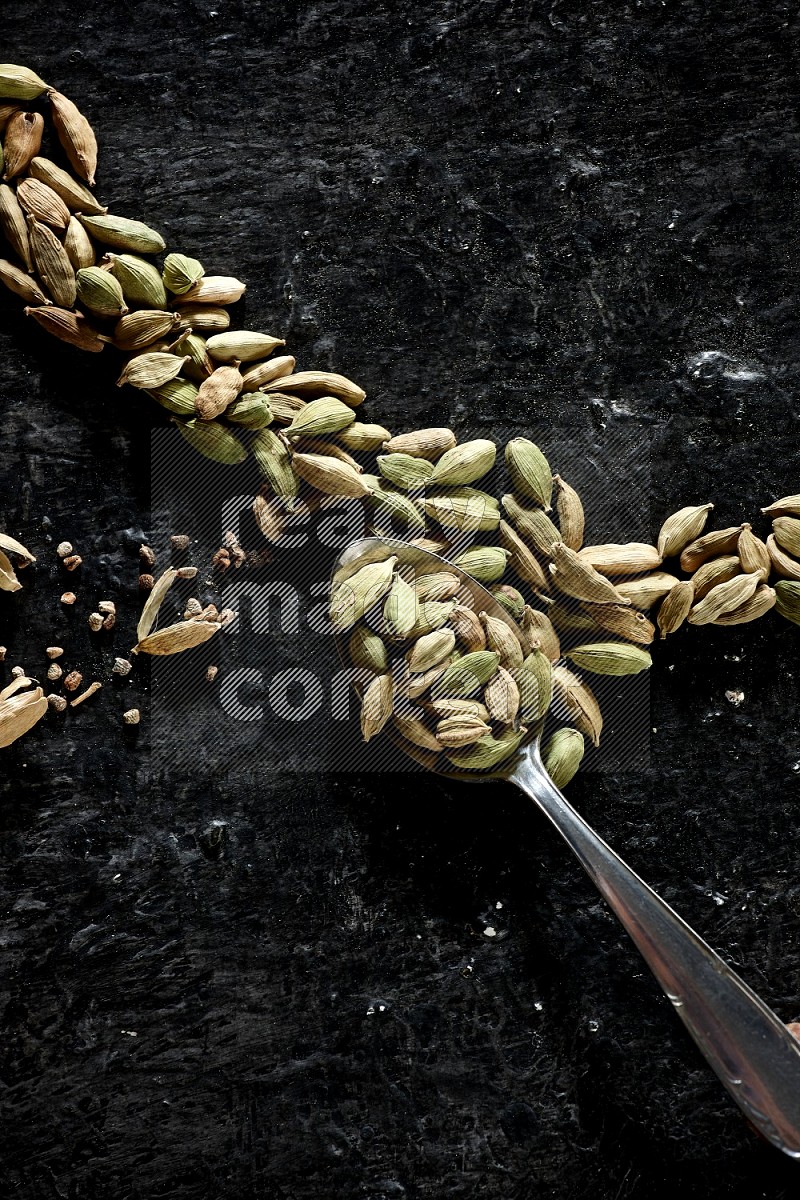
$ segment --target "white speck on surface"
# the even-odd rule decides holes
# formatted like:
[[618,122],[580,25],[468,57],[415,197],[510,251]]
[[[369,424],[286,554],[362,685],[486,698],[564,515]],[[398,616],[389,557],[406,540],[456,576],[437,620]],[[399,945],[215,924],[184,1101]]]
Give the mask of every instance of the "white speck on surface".
[[484,936],[489,938],[493,938],[497,936],[497,932],[495,928],[491,926],[484,927]]
[[543,1011],[544,1006],[541,1001],[536,1001],[534,1004],[534,1009],[539,1012]]
[[121,1029],[120,1032],[121,1034],[132,1037],[138,1037],[138,1033],[136,1031]]
[[745,696],[744,692],[740,690],[726,690],[725,697],[732,706],[737,708],[744,702]]
[[504,905],[501,901],[497,901],[495,907],[496,910],[500,910],[503,909]]
[[590,1033],[596,1033],[599,1029],[599,1022],[595,1019],[588,1019],[587,1026]]

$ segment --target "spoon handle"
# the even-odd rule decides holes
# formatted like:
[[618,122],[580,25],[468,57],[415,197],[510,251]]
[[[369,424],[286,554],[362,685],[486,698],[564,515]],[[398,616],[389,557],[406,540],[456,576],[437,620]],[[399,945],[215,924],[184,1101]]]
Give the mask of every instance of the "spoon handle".
[[535,748],[531,747],[510,777],[544,812],[562,836],[625,927],[702,1053],[741,1109],[768,1141],[793,1158],[800,1158],[800,1044],[783,1023],[731,968],[638,876],[611,849],[566,800],[547,775]]

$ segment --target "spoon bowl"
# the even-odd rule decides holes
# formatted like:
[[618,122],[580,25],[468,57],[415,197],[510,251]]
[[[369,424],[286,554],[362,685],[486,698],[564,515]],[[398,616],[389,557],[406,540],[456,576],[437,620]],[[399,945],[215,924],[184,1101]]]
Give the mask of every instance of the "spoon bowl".
[[[800,1044],[785,1024],[685,921],[611,849],[570,804],[549,777],[540,756],[540,741],[544,717],[531,725],[517,749],[497,766],[485,771],[457,769],[444,754],[420,749],[399,736],[388,723],[385,731],[414,761],[456,782],[482,782],[501,779],[513,783],[535,803],[561,835],[631,937],[703,1055],[748,1119],[770,1143],[791,1157],[800,1159]],[[350,544],[338,559],[331,580],[335,588],[364,566],[397,556],[398,564],[419,573],[450,572],[459,577],[463,601],[506,622],[526,648],[526,636],[488,590],[448,560],[397,539],[372,537]],[[349,667],[346,639],[339,632],[336,639],[341,660]]]

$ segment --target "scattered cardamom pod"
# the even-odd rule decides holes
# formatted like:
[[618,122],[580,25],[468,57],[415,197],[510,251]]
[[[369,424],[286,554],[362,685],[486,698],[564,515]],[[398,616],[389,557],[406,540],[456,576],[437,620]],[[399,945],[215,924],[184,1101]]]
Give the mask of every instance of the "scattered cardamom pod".
[[29,241],[28,230],[24,214],[13,190],[4,183],[0,187],[0,227],[10,245],[29,273],[33,271],[33,261]]
[[451,429],[442,427],[424,429],[388,438],[383,445],[384,453],[403,453],[415,457],[435,461],[447,451],[456,445],[456,437]]
[[75,303],[77,294],[76,276],[65,250],[53,231],[48,226],[28,217],[28,233],[32,255],[38,276],[57,305],[62,308],[71,309]]
[[154,389],[147,389],[149,395],[170,412],[182,417],[191,418],[195,416],[195,404],[198,391],[197,387],[189,381],[178,377]]
[[176,303],[181,304],[185,302],[200,303],[225,306],[235,303],[240,299],[246,290],[246,285],[236,278],[220,276],[204,276],[198,280],[185,292],[180,295]]
[[551,620],[545,613],[526,605],[520,621],[521,628],[531,646],[538,646],[552,664],[560,660],[561,654],[559,637]]
[[257,360],[271,354],[273,350],[285,344],[283,340],[267,334],[250,331],[228,331],[221,333],[216,333],[207,339],[207,351],[210,357],[217,362],[228,363],[235,360],[243,363]]
[[387,650],[383,640],[374,631],[364,624],[358,624],[354,629],[349,640],[348,647],[350,659],[356,667],[367,670],[376,675],[385,674],[389,669]]
[[223,413],[241,392],[242,378],[237,360],[231,365],[221,366],[216,368],[209,377],[200,384],[196,401],[197,415],[204,420],[211,420]]
[[491,735],[491,726],[474,715],[466,713],[446,717],[440,720],[436,726],[435,735],[440,744],[449,748],[454,748],[473,744],[486,735]]
[[445,570],[441,570],[417,576],[414,582],[415,591],[419,600],[447,600],[454,596],[460,586],[460,576]]
[[767,516],[774,517],[785,515],[796,516],[800,516],[800,494],[795,494],[783,497],[766,507],[761,509],[762,514]]
[[763,583],[757,587],[754,594],[740,605],[724,613],[714,620],[711,624],[723,626],[730,626],[747,623],[764,615],[771,609],[776,606],[777,595],[776,590]]
[[709,560],[699,567],[692,577],[695,602],[703,599],[713,587],[720,583],[727,581],[742,573],[742,567],[737,555],[725,555]]
[[792,580],[800,580],[800,563],[784,551],[777,543],[774,534],[769,534],[766,543],[773,571],[780,576]]
[[264,393],[258,392],[242,393],[226,410],[226,419],[244,428],[257,430],[265,428],[271,423],[272,415],[268,397]]
[[550,548],[550,554],[553,560],[550,566],[551,575],[558,589],[566,595],[582,601],[597,604],[612,604],[616,606],[626,606],[626,600],[617,590],[610,580],[596,570],[580,553],[573,550],[557,540]]
[[775,605],[776,611],[784,618],[795,624],[800,625],[800,581],[794,580],[779,580],[775,586],[776,601]]
[[89,122],[72,101],[55,89],[48,89],[47,96],[50,103],[52,119],[57,135],[67,157],[76,173],[90,185],[94,186],[98,152],[96,137]]
[[67,228],[64,240],[64,249],[74,270],[94,265],[96,261],[95,249],[86,231],[76,216],[71,216]]
[[433,464],[428,460],[401,453],[394,453],[386,455],[379,455],[376,460],[382,476],[397,487],[408,491],[423,488],[430,479],[433,471]]
[[354,422],[355,416],[353,409],[334,397],[325,396],[308,402],[295,416],[285,430],[286,436],[292,439],[304,437],[320,437],[338,432]]
[[520,690],[512,674],[506,668],[501,665],[493,677],[486,685],[484,691],[484,698],[485,704],[492,719],[502,724],[509,725],[514,724],[520,709]]
[[488,650],[498,653],[500,665],[508,669],[513,669],[522,665],[525,656],[519,638],[512,628],[502,618],[492,615],[482,610],[478,615],[485,631]]
[[275,380],[265,389],[299,395],[310,396],[331,395],[354,407],[360,405],[366,397],[365,391],[347,378],[337,373],[317,371],[305,371],[295,373]]
[[648,645],[653,642],[655,635],[655,627],[642,612],[633,607],[619,604],[584,604],[584,611],[600,629],[614,634],[636,644]]
[[602,575],[611,576],[635,574],[656,569],[662,563],[662,558],[657,548],[648,544],[632,542],[625,544],[607,544],[585,547],[579,553],[579,557]]
[[4,179],[9,181],[26,171],[32,159],[40,152],[44,127],[44,120],[40,113],[18,112],[11,117],[6,126],[3,144],[4,168]]
[[277,496],[291,499],[297,495],[299,485],[297,476],[292,468],[289,451],[284,441],[270,429],[263,429],[257,433],[251,444],[251,449],[262,476],[266,479]]
[[[164,310],[146,309],[124,314],[116,323],[113,334],[114,345],[119,349],[126,351],[143,349],[174,331],[180,322],[180,315]],[[188,357],[183,351],[182,358],[184,365],[188,364]],[[101,271],[106,277],[109,272]],[[99,267],[92,270],[101,270]]]
[[371,490],[359,474],[348,465],[328,456],[316,454],[297,454],[292,455],[291,464],[293,469],[299,477],[323,494],[357,498],[371,496]]
[[453,629],[439,628],[419,637],[406,653],[406,660],[409,671],[416,673],[424,673],[448,658],[455,647],[456,637]]
[[583,681],[567,668],[557,664],[552,669],[553,688],[555,696],[580,731],[589,738],[594,746],[599,746],[603,723],[602,715],[596,699],[590,688]]
[[329,618],[335,629],[346,630],[361,620],[365,613],[382,599],[391,586],[397,560],[397,556],[391,556],[385,560],[365,565],[355,572],[347,579],[337,584],[332,591],[329,610]]
[[755,592],[760,583],[764,582],[765,576],[761,570],[752,573],[740,575],[726,582],[718,584],[710,590],[704,598],[691,609],[688,618],[689,623],[694,625],[709,624],[721,616],[745,603]]
[[25,307],[24,314],[33,318],[41,327],[54,336],[85,351],[101,352],[107,340],[93,328],[82,314],[57,307]]
[[386,630],[390,637],[401,640],[406,639],[418,620],[418,603],[415,591],[400,575],[395,575],[384,602],[383,614]]
[[551,587],[550,582],[546,577],[542,568],[530,549],[518,535],[509,523],[501,519],[498,526],[498,534],[501,545],[510,552],[509,566],[522,580],[531,585],[534,591],[538,593],[548,593]]
[[119,387],[129,384],[139,389],[146,390],[155,389],[179,375],[186,358],[163,352],[149,352],[137,355],[128,361],[117,381]]
[[774,519],[772,523],[774,538],[780,548],[795,558],[800,557],[800,518],[792,516],[784,515]]
[[455,529],[462,533],[469,532],[493,530],[499,525],[500,515],[496,499],[487,493],[468,487],[461,487],[436,495],[426,496],[423,502],[424,513],[446,529]]
[[487,650],[468,653],[449,666],[434,686],[433,692],[434,698],[455,697],[470,697],[475,695],[492,677],[500,664],[500,657],[498,653]]
[[603,642],[576,646],[566,652],[566,657],[579,667],[597,674],[619,676],[636,674],[651,667],[652,661],[650,654],[638,646],[614,642]]
[[17,188],[17,198],[23,210],[40,221],[60,231],[66,230],[70,217],[70,212],[59,195],[45,183],[34,178],[26,178],[21,180]]
[[295,357],[288,355],[282,355],[260,362],[256,362],[243,371],[244,385],[243,390],[247,392],[260,390],[264,384],[268,383],[291,374],[296,364]]
[[[112,273],[119,283],[126,300],[129,304],[147,309],[166,310],[167,304],[167,295],[159,272],[150,262],[136,255],[108,253],[103,260],[109,263]],[[173,314],[175,326],[179,324],[181,319],[177,314]]]
[[546,557],[550,556],[551,549],[554,543],[561,542],[561,535],[551,520],[542,509],[527,509],[522,507],[511,493],[502,496],[502,506],[516,530],[533,548]]
[[520,592],[515,588],[507,584],[498,584],[489,588],[490,593],[498,604],[517,622],[521,621],[526,607],[526,601]]
[[704,534],[690,543],[685,547],[680,556],[680,567],[688,574],[692,574],[702,565],[710,559],[736,552],[742,526],[736,526],[723,529]]
[[175,418],[175,424],[188,443],[199,453],[208,459],[226,465],[234,465],[247,459],[247,450],[234,433],[218,422],[194,419],[182,420]]
[[11,99],[22,100],[34,100],[46,90],[48,85],[31,69],[11,64],[2,64],[0,68],[0,96]]
[[181,254],[172,252],[166,256],[163,267],[162,280],[165,287],[175,295],[184,295],[205,273],[203,266],[198,260]]
[[30,691],[25,691],[0,700],[0,748],[10,745],[30,730],[47,712],[48,703],[40,686]]
[[32,277],[23,271],[13,263],[5,259],[0,259],[0,281],[11,291],[18,295],[31,306],[48,305],[52,303]]
[[748,523],[743,523],[737,547],[738,556],[743,573],[751,573],[758,570],[764,570],[767,577],[772,569],[769,553],[765,543],[752,532],[752,526]]
[[393,724],[400,735],[415,746],[437,753],[443,749],[442,745],[421,719],[413,716],[400,716],[396,714],[393,717]]
[[509,552],[501,547],[476,545],[456,556],[454,560],[454,565],[479,582],[486,584],[495,582],[501,578],[505,571],[508,562]]
[[627,600],[636,608],[643,611],[647,611],[666,595],[678,581],[677,577],[666,572],[658,571],[638,579],[626,579],[618,580],[614,585],[623,602]]
[[484,628],[477,615],[472,609],[463,605],[457,604],[453,607],[449,620],[458,640],[464,647],[467,652],[480,651],[486,649],[486,636]]
[[[377,424],[371,424],[355,421],[353,424],[338,433],[337,440],[347,449],[353,452],[372,452],[382,447],[391,437],[389,431]],[[294,362],[290,369],[294,370]]]
[[553,693],[553,666],[546,654],[540,648],[534,648],[519,667],[513,670],[512,674],[520,693],[520,712],[523,720],[533,723],[541,719],[549,710]]
[[460,769],[486,771],[495,767],[512,756],[519,747],[528,730],[523,728],[516,732],[510,729],[496,736],[487,734],[471,745],[447,755],[449,762]]

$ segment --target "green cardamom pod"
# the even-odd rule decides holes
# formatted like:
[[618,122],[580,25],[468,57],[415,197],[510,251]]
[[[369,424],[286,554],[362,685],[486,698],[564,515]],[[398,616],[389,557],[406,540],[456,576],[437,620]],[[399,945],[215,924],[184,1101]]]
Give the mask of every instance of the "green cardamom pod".
[[336,433],[354,422],[355,414],[353,408],[333,397],[323,397],[310,401],[299,411],[285,430],[286,436],[292,439],[303,437],[318,437]]
[[[187,376],[200,383],[211,375],[215,366],[207,352],[206,340],[199,333],[191,332],[185,335],[176,346],[177,352],[188,356],[189,360],[184,367]],[[256,391],[259,389],[253,388],[248,390]]]
[[789,554],[796,558],[800,558],[800,518],[784,515],[773,519],[773,532],[778,545]]
[[409,671],[416,673],[422,673],[437,665],[450,655],[455,647],[455,635],[452,629],[440,628],[418,638],[406,653],[406,660]]
[[577,646],[566,652],[566,657],[578,666],[597,674],[619,676],[636,674],[651,667],[652,661],[650,654],[637,646],[612,642],[602,642]]
[[147,389],[149,395],[170,412],[187,418],[195,416],[195,403],[198,390],[194,384],[179,377],[168,381],[157,388]]
[[160,275],[156,267],[149,262],[135,255],[125,254],[110,254],[105,257],[110,262],[113,275],[119,282],[126,300],[129,304],[151,309],[165,310],[167,306],[167,295]]
[[12,64],[2,64],[0,68],[0,97],[21,100],[34,100],[47,90],[48,85],[33,71],[28,68]]
[[776,600],[775,609],[783,617],[793,623],[800,625],[800,581],[788,580],[779,580],[775,585]]
[[505,453],[506,462],[514,490],[526,497],[533,500],[545,510],[550,512],[553,487],[553,478],[548,461],[535,443],[525,438],[515,438],[507,443]]
[[[216,333],[207,339],[207,352],[217,362],[230,362],[236,360],[243,363],[255,361],[266,357],[279,347],[284,345],[285,341],[268,334],[252,331],[229,331]],[[268,389],[281,391],[280,387]]]
[[117,386],[122,386],[126,383],[143,390],[155,389],[179,375],[185,360],[167,352],[150,352],[138,355],[129,360],[117,381]]
[[382,476],[396,486],[406,491],[424,488],[433,473],[433,466],[431,462],[425,459],[418,458],[402,453],[387,454],[377,456],[377,463]]
[[[379,449],[391,436],[390,432],[380,425],[363,423],[357,421],[338,434],[337,440],[348,450],[356,452],[370,452]],[[292,371],[288,371],[283,374],[290,375]]]
[[387,560],[366,564],[344,580],[335,585],[330,598],[329,617],[331,623],[337,630],[346,630],[361,620],[366,612],[381,600],[391,586],[397,561],[397,556],[390,556]]
[[165,257],[162,274],[162,281],[165,287],[175,295],[183,295],[200,279],[204,276],[205,272],[203,265],[196,259],[177,253],[170,253]]
[[489,589],[496,602],[516,621],[520,621],[525,611],[526,601],[520,592],[512,586],[503,584],[494,586]]
[[364,624],[360,624],[355,627],[349,641],[348,646],[350,659],[356,667],[368,670],[374,674],[383,674],[388,672],[389,668],[387,649],[382,639],[374,631]]
[[289,451],[282,439],[270,429],[262,429],[256,435],[251,445],[252,452],[262,475],[266,478],[275,494],[288,498],[294,498],[297,494],[299,486],[298,478],[292,470]]
[[259,430],[268,426],[273,419],[268,397],[259,391],[240,395],[225,411],[225,417],[230,421],[245,428]]
[[548,558],[553,544],[561,541],[560,532],[542,509],[524,509],[511,493],[502,496],[502,505],[514,526],[523,538],[535,549]]
[[384,486],[379,479],[372,483],[372,477],[361,476],[372,490],[368,501],[376,528],[390,532],[396,527],[402,531],[412,528],[422,528],[425,524],[424,516],[408,496]]
[[509,555],[508,551],[499,547],[481,545],[472,547],[458,555],[454,560],[454,565],[481,583],[491,583],[499,580],[505,571]]
[[432,693],[436,699],[454,696],[459,698],[474,696],[489,680],[495,673],[500,663],[500,655],[492,651],[485,650],[472,652],[462,656],[458,661],[450,665],[441,677],[437,680]]
[[176,424],[181,433],[193,448],[208,459],[227,465],[240,464],[247,456],[247,450],[234,434],[218,422],[193,419],[184,421],[174,418]]
[[542,748],[542,761],[546,771],[557,788],[564,789],[578,771],[585,753],[584,735],[574,728],[563,728],[556,731]]
[[128,310],[120,283],[111,273],[99,267],[93,266],[79,269],[76,275],[77,298],[80,304],[98,316],[109,318],[116,318],[124,316]]
[[460,487],[447,492],[426,497],[423,506],[426,514],[444,528],[457,530],[461,532],[490,531],[496,529],[500,521],[499,505],[496,499],[488,493],[468,487]]
[[521,666],[511,671],[520,693],[520,712],[522,719],[532,723],[541,719],[550,707],[553,689],[553,671],[551,661],[542,650],[535,648],[525,659]]
[[390,636],[396,639],[405,639],[414,627],[418,616],[418,601],[414,590],[400,575],[396,575],[392,583],[384,604],[383,615],[387,630]]
[[473,483],[489,472],[494,465],[496,456],[496,446],[493,442],[483,439],[478,439],[456,446],[446,451],[436,463],[431,476],[431,483],[440,486],[461,486]]
[[165,243],[161,235],[142,222],[108,214],[104,215],[78,214],[78,218],[90,235],[98,241],[113,248],[136,253],[159,253],[165,249]]
[[527,732],[525,728],[515,731],[510,729],[496,736],[486,735],[473,744],[446,756],[449,762],[460,769],[473,770],[488,770],[497,766],[515,753]]

